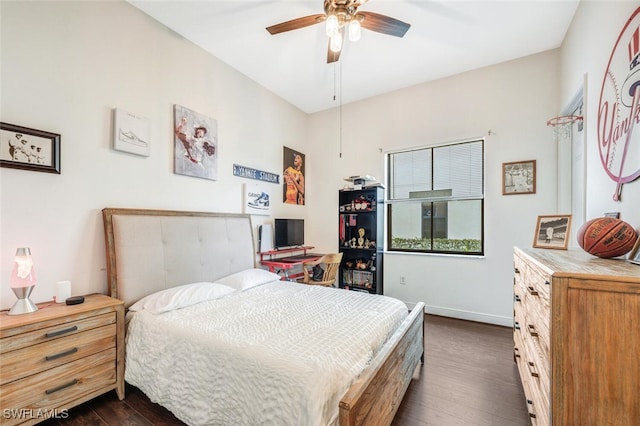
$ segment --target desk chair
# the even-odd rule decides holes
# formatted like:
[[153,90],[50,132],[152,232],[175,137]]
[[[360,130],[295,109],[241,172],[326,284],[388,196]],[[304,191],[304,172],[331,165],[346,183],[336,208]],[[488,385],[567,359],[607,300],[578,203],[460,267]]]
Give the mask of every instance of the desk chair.
[[[312,285],[333,286],[344,253],[334,253],[332,254],[327,254],[314,261],[310,261],[302,263],[302,268],[304,276],[298,282]],[[312,268],[316,265],[320,265],[324,270],[324,272],[321,280],[314,280]]]

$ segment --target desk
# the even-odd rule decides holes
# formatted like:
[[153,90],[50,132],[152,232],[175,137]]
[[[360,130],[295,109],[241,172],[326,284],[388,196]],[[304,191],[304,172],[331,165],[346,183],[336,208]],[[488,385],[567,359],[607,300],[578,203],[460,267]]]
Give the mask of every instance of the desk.
[[[287,249],[273,250],[266,252],[259,252],[261,265],[268,267],[270,272],[278,273],[283,272],[283,280],[294,280],[304,275],[300,272],[290,275],[289,272],[293,268],[301,266],[304,262],[316,260],[322,256],[322,254],[308,253],[308,250],[315,248],[307,245],[302,247],[290,248]],[[284,255],[291,254],[297,252],[301,252],[300,254],[289,256],[281,256]]]

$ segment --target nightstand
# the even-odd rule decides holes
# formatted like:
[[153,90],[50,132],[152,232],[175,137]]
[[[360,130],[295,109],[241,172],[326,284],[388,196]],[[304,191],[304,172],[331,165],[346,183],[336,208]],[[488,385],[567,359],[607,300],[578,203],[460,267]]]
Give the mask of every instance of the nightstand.
[[33,313],[13,316],[7,315],[7,311],[0,312],[0,425],[25,424],[34,424],[51,417],[66,415],[66,410],[115,388],[119,399],[124,399],[124,310],[122,301],[100,294],[86,295],[84,303],[71,306],[49,302],[38,305],[39,310]]

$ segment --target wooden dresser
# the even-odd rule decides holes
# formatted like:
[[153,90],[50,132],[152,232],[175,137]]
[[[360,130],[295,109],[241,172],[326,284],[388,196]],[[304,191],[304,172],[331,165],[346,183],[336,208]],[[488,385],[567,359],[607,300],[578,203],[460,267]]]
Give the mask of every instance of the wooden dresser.
[[514,249],[514,356],[517,363],[532,424],[539,425],[640,425],[640,266],[622,260],[600,259],[578,250]]
[[33,313],[11,316],[7,315],[7,311],[0,312],[0,412],[0,424],[6,425],[39,423],[49,417],[66,418],[68,409],[111,390],[115,389],[119,398],[124,399],[124,313],[122,301],[103,295],[95,294],[86,296],[84,303],[70,306],[51,302],[39,304],[39,310]]

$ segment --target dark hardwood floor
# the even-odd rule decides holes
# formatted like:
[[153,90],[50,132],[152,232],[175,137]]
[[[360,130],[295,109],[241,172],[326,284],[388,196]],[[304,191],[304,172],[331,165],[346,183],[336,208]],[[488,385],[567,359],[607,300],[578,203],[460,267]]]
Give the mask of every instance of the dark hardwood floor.
[[[462,425],[512,426],[529,425],[524,396],[513,359],[511,328],[502,327],[435,316],[425,315],[425,365],[418,368],[395,418],[392,426],[439,426]],[[119,401],[113,391],[70,410],[66,419],[51,419],[41,424],[46,425],[93,425],[97,426],[146,425],[184,425],[169,412],[156,404],[151,403],[141,391],[127,384],[125,400]]]
[[449,426],[453,425],[496,426],[517,426],[530,424],[524,394],[520,383],[517,367],[513,360],[512,328],[435,316],[425,315],[425,364],[417,369],[403,401],[395,417],[393,426]]

